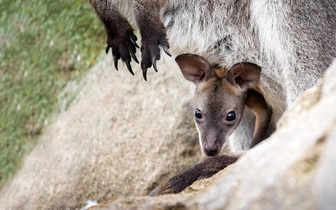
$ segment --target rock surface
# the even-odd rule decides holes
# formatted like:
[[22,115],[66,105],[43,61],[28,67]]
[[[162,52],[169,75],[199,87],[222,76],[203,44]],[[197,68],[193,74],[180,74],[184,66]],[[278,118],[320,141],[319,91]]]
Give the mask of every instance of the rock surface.
[[139,67],[133,67],[136,74],[134,78],[123,65],[119,64],[119,72],[115,71],[110,56],[107,57],[91,71],[81,84],[72,86],[77,97],[67,110],[56,116],[51,125],[44,133],[39,144],[26,158],[21,170],[17,174],[0,192],[0,209],[74,209],[84,206],[88,199],[100,201],[128,196],[142,196],[146,195],[163,180],[188,167],[192,166],[203,158],[199,148],[197,132],[193,122],[191,104],[194,88],[192,84],[185,81],[173,59],[165,57],[165,61],[158,63],[159,70],[157,74],[150,68],[147,83],[143,80],[141,71]]
[[167,58],[159,63],[159,73],[149,72],[148,82],[144,82],[139,68],[134,68],[136,76],[132,77],[125,68],[120,68],[119,73],[114,70],[109,56],[92,70],[84,81],[74,90],[78,92],[76,99],[67,110],[56,116],[51,126],[45,131],[38,146],[26,158],[22,168],[13,179],[0,192],[1,209],[77,209],[85,205],[86,200],[96,200],[101,204],[91,209],[284,209],[332,209],[336,204],[336,170],[335,164],[336,138],[336,63],[328,70],[327,74],[318,85],[305,93],[290,110],[285,113],[279,124],[278,129],[270,138],[248,152],[235,164],[225,169],[209,179],[198,181],[181,194],[152,197],[146,196],[159,182],[195,164],[203,159],[197,140],[197,133],[193,123],[190,103],[193,93],[193,85],[185,81],[172,59]]

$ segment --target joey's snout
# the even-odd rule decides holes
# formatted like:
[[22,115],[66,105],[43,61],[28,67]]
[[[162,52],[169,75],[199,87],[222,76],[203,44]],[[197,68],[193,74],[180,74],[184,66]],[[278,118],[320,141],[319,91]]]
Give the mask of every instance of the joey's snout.
[[204,148],[203,150],[206,156],[214,156],[218,154],[219,152],[218,146],[216,145],[208,146],[210,145],[206,144],[205,143]]
[[202,149],[205,155],[208,156],[215,156],[219,154],[223,145],[225,141],[225,139],[222,139],[220,133],[215,130],[208,130],[207,132],[205,131],[203,136],[200,132],[200,142],[202,146]]

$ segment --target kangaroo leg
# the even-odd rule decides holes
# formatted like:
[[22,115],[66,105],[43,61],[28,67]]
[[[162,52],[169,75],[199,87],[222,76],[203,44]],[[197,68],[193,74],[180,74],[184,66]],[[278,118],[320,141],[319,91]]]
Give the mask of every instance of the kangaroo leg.
[[165,194],[178,193],[182,191],[196,181],[203,178],[207,178],[212,176],[221,170],[234,163],[239,159],[240,155],[223,155],[221,156],[213,157],[209,158],[193,167],[163,182],[150,193],[149,196],[155,196]]

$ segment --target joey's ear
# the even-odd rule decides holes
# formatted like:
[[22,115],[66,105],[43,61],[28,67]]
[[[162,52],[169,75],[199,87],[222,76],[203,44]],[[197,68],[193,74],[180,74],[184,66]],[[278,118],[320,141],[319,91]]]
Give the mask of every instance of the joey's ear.
[[209,63],[207,60],[200,56],[195,54],[184,54],[177,56],[175,60],[177,63],[182,73],[185,78],[186,79],[195,83],[196,84],[198,84],[205,79],[209,78],[213,73],[213,72]]
[[252,89],[256,87],[258,82],[260,78],[261,68],[255,64],[246,62],[242,62],[236,64],[231,67],[227,75],[227,80],[232,84],[238,87],[244,92],[248,90],[248,89]]

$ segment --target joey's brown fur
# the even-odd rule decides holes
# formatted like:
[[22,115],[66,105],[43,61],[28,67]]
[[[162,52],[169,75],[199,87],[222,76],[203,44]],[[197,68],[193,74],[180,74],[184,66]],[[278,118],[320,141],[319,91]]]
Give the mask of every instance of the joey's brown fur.
[[255,126],[252,139],[251,141],[250,148],[254,147],[256,145],[263,140],[267,138],[272,130],[273,129],[269,127],[271,121],[272,111],[261,94],[255,90],[252,89],[248,91],[247,96],[245,103],[246,106],[249,107],[256,117]]

